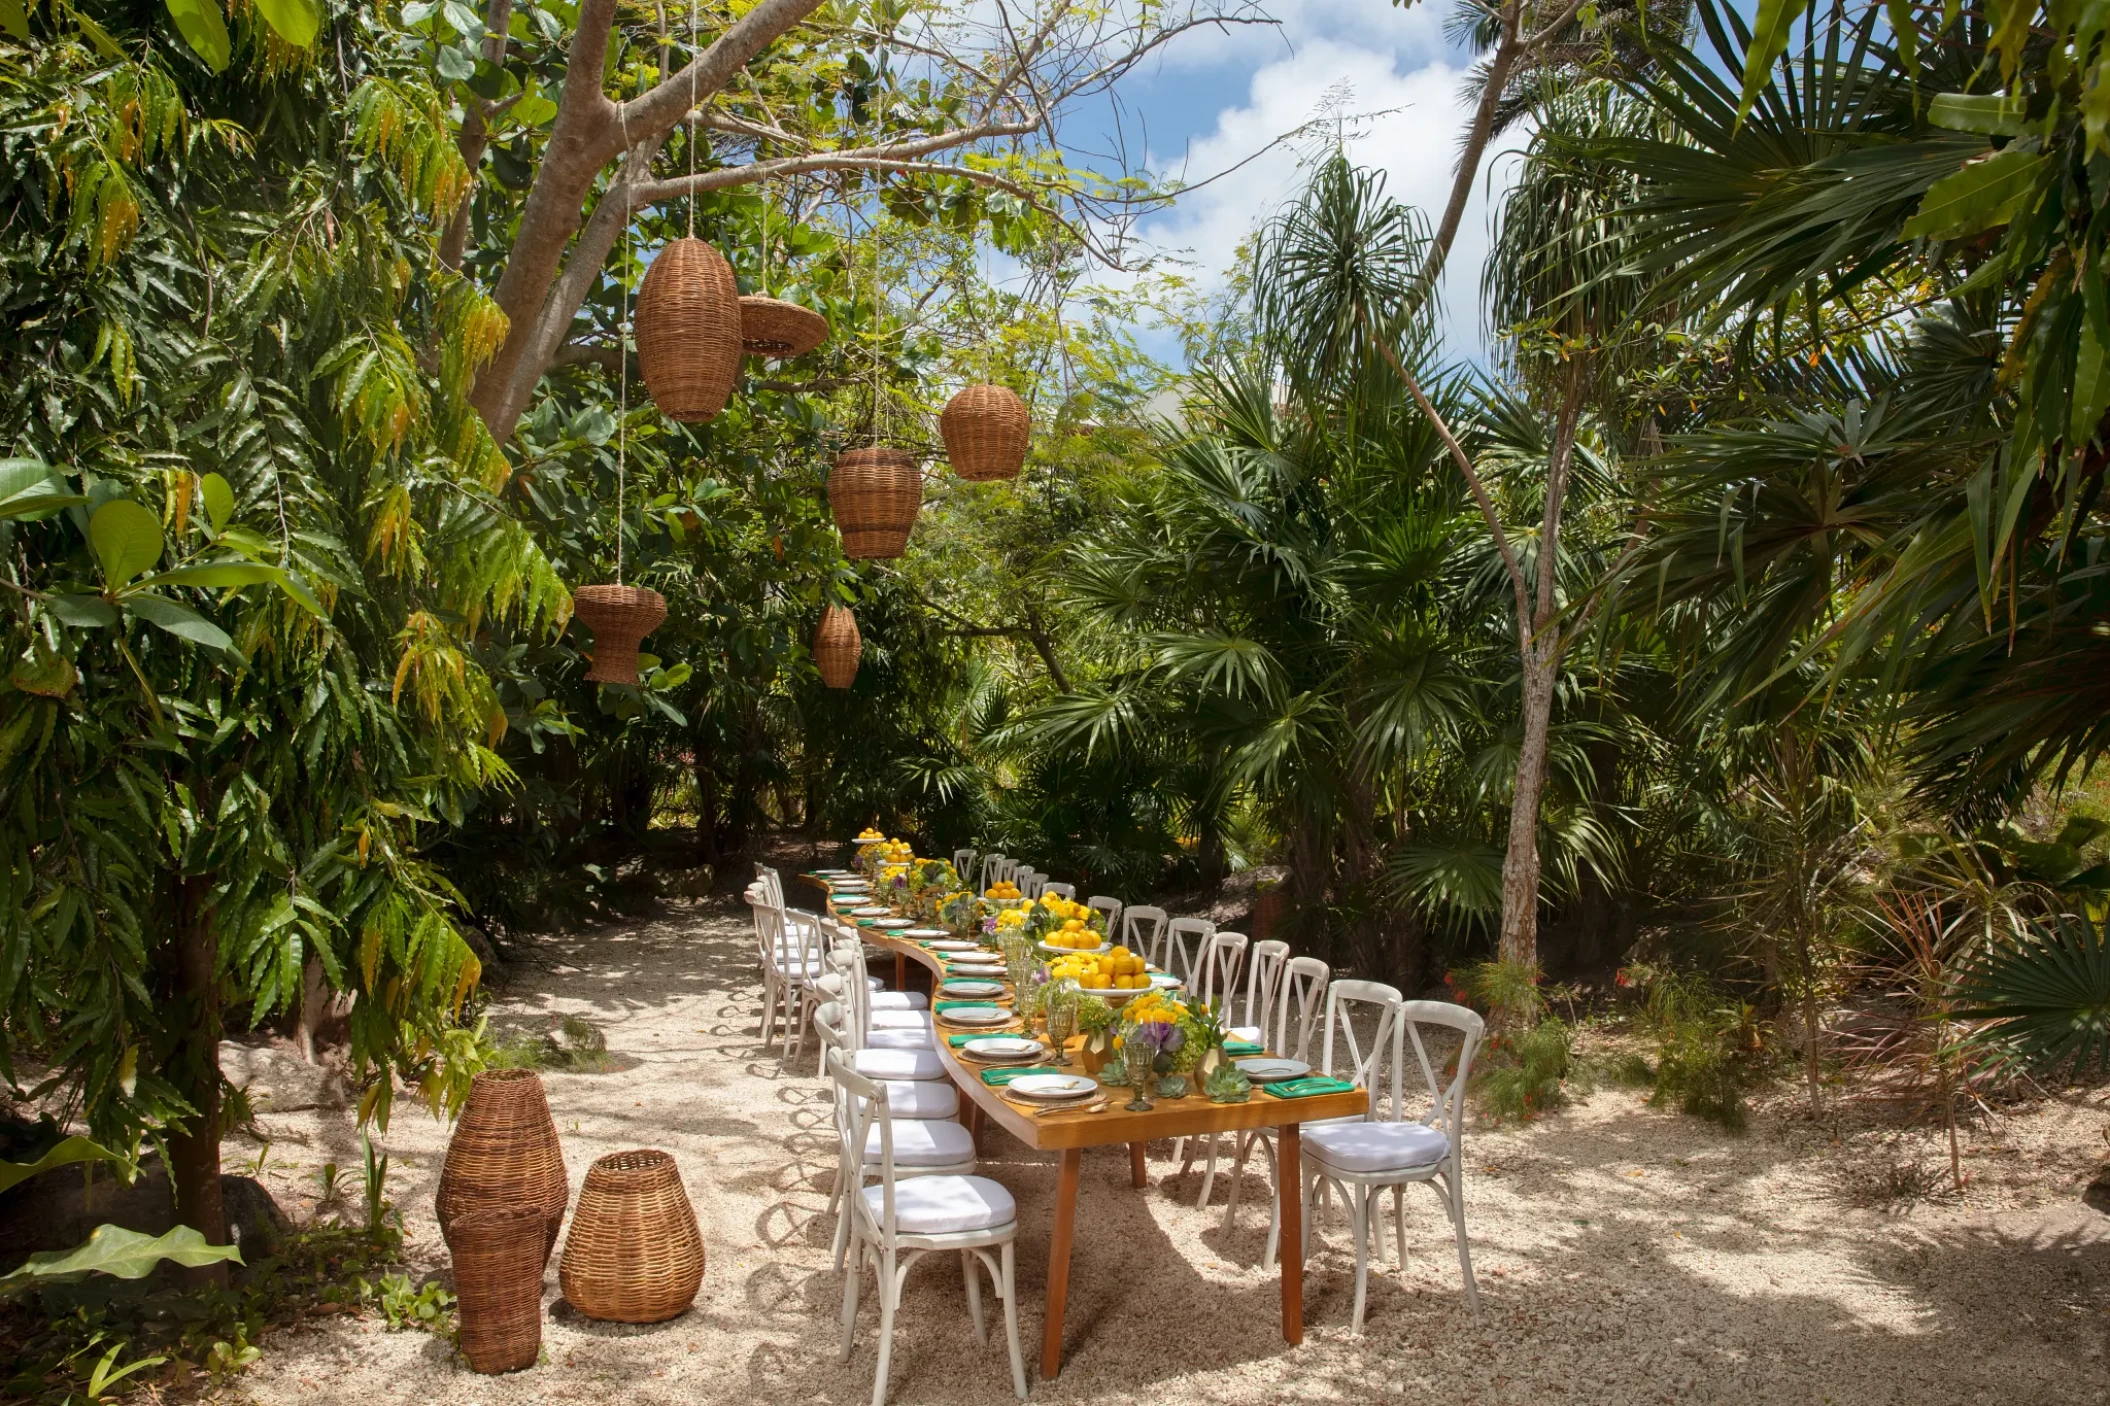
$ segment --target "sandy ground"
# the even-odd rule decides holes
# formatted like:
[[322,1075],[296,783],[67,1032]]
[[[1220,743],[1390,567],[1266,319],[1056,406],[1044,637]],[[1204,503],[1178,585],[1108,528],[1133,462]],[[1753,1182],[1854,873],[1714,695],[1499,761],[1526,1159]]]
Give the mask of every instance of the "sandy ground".
[[[1603,1089],[1529,1127],[1473,1130],[1466,1197],[1483,1311],[1466,1310],[1446,1224],[1433,1195],[1410,1199],[1410,1263],[1374,1275],[1366,1334],[1348,1334],[1353,1264],[1341,1222],[1330,1222],[1307,1279],[1308,1340],[1293,1350],[1280,1340],[1277,1278],[1260,1268],[1266,1188],[1256,1168],[1235,1230],[1222,1234],[1222,1182],[1207,1213],[1194,1209],[1200,1170],[1181,1178],[1165,1144],[1154,1147],[1149,1188],[1132,1191],[1122,1149],[1087,1154],[1061,1378],[1035,1375],[1055,1165],[989,1129],[981,1168],[1019,1196],[1021,1317],[1032,1397],[1040,1402],[1293,1401],[2006,1403],[2100,1403],[2110,1398],[2110,1219],[2081,1204],[2079,1192],[2104,1156],[2105,1109],[2074,1094],[1972,1130],[1969,1191],[1960,1199],[1900,1201],[1887,1192],[1942,1159],[1925,1134],[1826,1128],[1768,1109],[1741,1138],[1648,1106],[1627,1090]],[[620,1070],[545,1076],[575,1191],[590,1161],[613,1149],[660,1146],[678,1156],[707,1242],[708,1271],[694,1310],[648,1329],[586,1322],[560,1301],[554,1260],[546,1278],[545,1365],[497,1379],[470,1374],[441,1337],[342,1318],[270,1337],[263,1361],[227,1394],[266,1403],[863,1402],[870,1394],[877,1315],[868,1291],[851,1362],[836,1361],[841,1279],[828,1268],[832,1136],[825,1093],[808,1057],[789,1069],[756,1038],[758,992],[745,916],[722,904],[544,941],[492,1005],[495,1025],[536,1028],[576,1011],[603,1025]],[[931,1258],[914,1272],[896,1342],[892,1402],[993,1403],[1010,1397],[1001,1339],[976,1344],[956,1260]],[[263,1154],[262,1174],[290,1211],[313,1205],[321,1163],[358,1164],[350,1114],[301,1091],[313,1078],[280,1053],[244,1052],[270,1146],[230,1141],[229,1168]],[[429,1274],[447,1268],[431,1209],[447,1130],[405,1106],[385,1138],[413,1263]]]

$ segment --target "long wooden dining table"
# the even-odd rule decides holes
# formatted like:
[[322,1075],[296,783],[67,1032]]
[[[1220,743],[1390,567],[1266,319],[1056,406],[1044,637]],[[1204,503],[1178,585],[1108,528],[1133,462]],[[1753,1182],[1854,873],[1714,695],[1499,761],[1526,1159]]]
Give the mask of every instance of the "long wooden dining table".
[[[979,1077],[986,1067],[965,1059],[948,1041],[967,1029],[947,1027],[939,1015],[933,1044],[948,1074],[975,1110],[977,1122],[993,1122],[1031,1149],[1059,1153],[1059,1169],[1048,1263],[1041,1368],[1043,1378],[1056,1378],[1061,1367],[1064,1316],[1075,1231],[1082,1153],[1089,1148],[1127,1145],[1134,1188],[1147,1185],[1145,1147],[1153,1140],[1273,1128],[1278,1135],[1277,1182],[1283,1205],[1279,1249],[1282,1334],[1291,1346],[1303,1341],[1303,1220],[1299,1211],[1300,1127],[1303,1122],[1365,1116],[1369,1105],[1365,1089],[1284,1099],[1266,1095],[1257,1087],[1244,1103],[1212,1103],[1197,1091],[1177,1099],[1158,1097],[1148,1112],[1129,1112],[1119,1100],[1122,1091],[1114,1089],[1101,1110],[1026,1110]],[[933,1008],[945,975],[946,959],[918,941],[899,936],[837,912],[831,896],[825,910],[843,922],[857,924],[865,943],[895,953],[900,974],[913,961],[930,972]],[[803,877],[827,891],[825,880],[809,875]]]

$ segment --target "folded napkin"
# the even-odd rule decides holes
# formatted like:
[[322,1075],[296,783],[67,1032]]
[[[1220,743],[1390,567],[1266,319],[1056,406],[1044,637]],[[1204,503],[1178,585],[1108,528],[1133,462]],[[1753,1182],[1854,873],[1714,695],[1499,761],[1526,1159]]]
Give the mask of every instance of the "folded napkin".
[[877,920],[873,918],[859,918],[855,920],[856,926],[863,928],[871,927]]
[[941,1000],[934,1003],[933,1010],[940,1013],[962,1008],[983,1008],[998,1009],[997,1003],[987,999],[964,999]]
[[954,1048],[960,1048],[970,1041],[987,1038],[1001,1033],[1001,1027],[994,1027],[974,1030],[966,1033],[948,1037],[947,1043]]
[[1228,1056],[1257,1056],[1264,1054],[1265,1046],[1261,1042],[1233,1039],[1229,1039],[1224,1042],[1223,1048]]
[[1278,1083],[1264,1084],[1260,1086],[1267,1094],[1277,1098],[1297,1098],[1331,1093],[1352,1092],[1358,1087],[1354,1082],[1326,1076],[1310,1076]]
[[1007,1086],[1016,1079],[1029,1074],[1046,1074],[1060,1072],[1052,1066],[1014,1067],[984,1070],[980,1077],[986,1085],[999,1088]]

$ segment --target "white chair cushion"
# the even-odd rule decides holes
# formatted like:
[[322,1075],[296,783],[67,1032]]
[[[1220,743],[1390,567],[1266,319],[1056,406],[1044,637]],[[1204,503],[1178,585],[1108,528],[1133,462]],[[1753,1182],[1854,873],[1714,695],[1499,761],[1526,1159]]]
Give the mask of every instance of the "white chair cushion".
[[[897,1229],[904,1234],[937,1235],[992,1229],[1015,1222],[1017,1210],[1012,1195],[998,1182],[979,1176],[937,1175],[897,1181],[894,1190]],[[876,1184],[862,1189],[873,1223],[883,1225],[884,1187]]]
[[1445,1133],[1420,1122],[1382,1123],[1357,1122],[1304,1127],[1301,1144],[1314,1156],[1343,1171],[1368,1173],[1430,1166],[1447,1158],[1451,1146]]
[[[893,1133],[895,1163],[903,1167],[928,1167],[972,1163],[975,1159],[974,1139],[958,1122],[926,1120],[902,1120],[895,1123]],[[879,1165],[881,1161],[881,1131],[876,1124],[869,1129],[864,1160],[870,1165]]]
[[928,1031],[932,1029],[932,1018],[929,1013],[910,1010],[883,1010],[875,1007],[870,1014],[870,1026],[876,1029],[900,1029]]
[[928,1030],[879,1029],[870,1031],[864,1043],[867,1048],[890,1050],[921,1050],[934,1048],[933,1034]]
[[929,999],[924,993],[880,991],[871,996],[870,1006],[873,1011],[922,1011],[928,1009]]
[[887,1090],[889,1105],[898,1127],[905,1120],[941,1120],[954,1118],[958,1112],[959,1098],[957,1090],[948,1079],[921,1080],[881,1080]]
[[854,1051],[851,1061],[854,1071],[865,1078],[884,1081],[932,1081],[946,1079],[944,1067],[936,1051],[930,1048],[873,1048]]

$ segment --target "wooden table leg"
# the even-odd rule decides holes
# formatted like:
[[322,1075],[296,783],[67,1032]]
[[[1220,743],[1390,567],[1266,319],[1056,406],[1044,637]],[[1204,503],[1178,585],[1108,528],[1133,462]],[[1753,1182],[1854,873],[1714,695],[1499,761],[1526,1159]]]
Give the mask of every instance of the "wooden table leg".
[[895,957],[895,975],[894,990],[899,991],[907,991],[907,960],[904,953],[897,951]]
[[1046,1285],[1046,1302],[1041,1374],[1043,1380],[1053,1380],[1060,1372],[1064,1314],[1081,1164],[1081,1149],[1073,1148],[1062,1152]]
[[1303,1308],[1303,1251],[1304,1227],[1301,1197],[1301,1148],[1300,1125],[1292,1123],[1280,1127],[1277,1176],[1281,1226],[1279,1244],[1282,1305],[1282,1332],[1287,1344],[1300,1345],[1304,1335]]
[[1147,1186],[1146,1153],[1147,1143],[1137,1141],[1128,1144],[1130,1154],[1132,1186],[1136,1188]]

